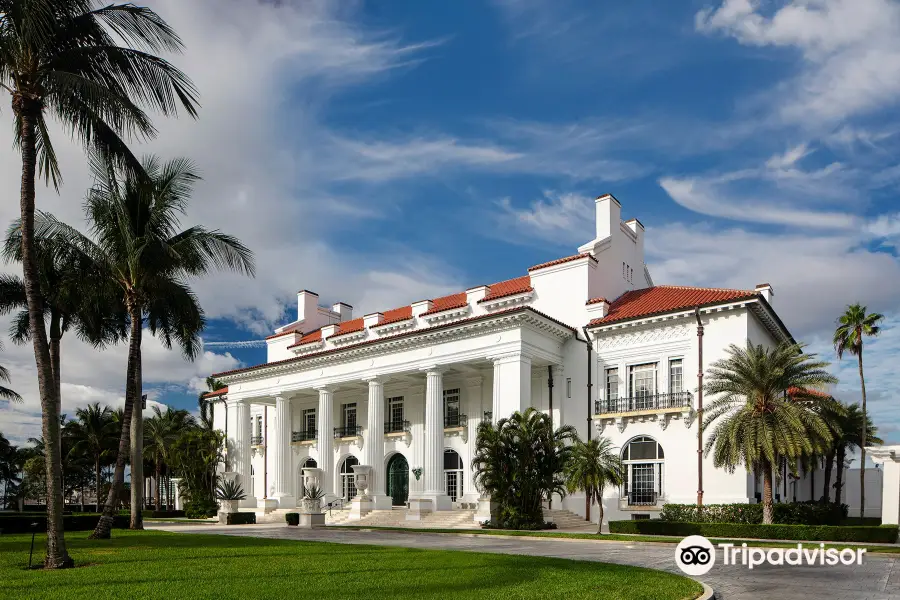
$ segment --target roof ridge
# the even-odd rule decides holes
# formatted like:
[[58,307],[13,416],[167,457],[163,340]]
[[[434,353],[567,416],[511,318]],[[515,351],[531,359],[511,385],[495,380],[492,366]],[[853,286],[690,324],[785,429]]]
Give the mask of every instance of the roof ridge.
[[[661,288],[676,289],[701,290],[731,292],[735,292],[756,293],[756,291],[739,288],[727,288],[703,286],[687,286],[679,285],[661,284],[653,286],[649,288],[641,288],[644,289]],[[642,291],[640,290],[629,290],[632,291]]]

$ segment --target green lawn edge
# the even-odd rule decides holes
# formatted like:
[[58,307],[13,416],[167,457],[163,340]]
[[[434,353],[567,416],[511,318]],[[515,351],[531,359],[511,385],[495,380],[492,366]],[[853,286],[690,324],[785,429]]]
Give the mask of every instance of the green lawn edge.
[[[334,525],[328,527],[355,530],[372,530],[417,533],[502,536],[511,537],[530,537],[583,540],[598,542],[627,542],[677,544],[684,538],[680,536],[660,536],[633,534],[607,534],[543,531],[502,530],[494,529],[439,529],[354,525]],[[836,542],[802,541],[783,542],[760,539],[710,538],[713,544],[732,543],[738,546],[746,542],[758,547],[785,548],[795,548],[798,543],[818,545],[824,543],[826,548],[867,548],[867,553],[900,554],[900,545],[868,545],[856,542]]]

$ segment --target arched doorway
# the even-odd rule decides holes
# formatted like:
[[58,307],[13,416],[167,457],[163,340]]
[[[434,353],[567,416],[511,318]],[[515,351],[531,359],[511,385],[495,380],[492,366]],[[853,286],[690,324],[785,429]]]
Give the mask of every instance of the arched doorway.
[[303,475],[303,468],[317,468],[317,462],[312,457],[307,457],[299,466],[297,472],[297,500],[302,499],[305,495],[306,490]]
[[462,460],[457,452],[451,449],[445,449],[444,456],[445,492],[450,498],[452,502],[456,502],[459,497],[463,495],[463,464]]
[[341,497],[348,502],[357,495],[355,483],[355,474],[352,467],[359,464],[358,458],[349,455],[341,464],[340,473],[340,481]]
[[391,497],[393,506],[402,506],[406,504],[408,500],[409,488],[409,466],[405,457],[401,454],[397,453],[389,460],[387,467],[387,494]]

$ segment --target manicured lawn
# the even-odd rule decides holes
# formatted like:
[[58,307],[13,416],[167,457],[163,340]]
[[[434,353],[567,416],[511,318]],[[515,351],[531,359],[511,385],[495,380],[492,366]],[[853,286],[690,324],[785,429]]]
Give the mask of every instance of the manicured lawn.
[[[243,598],[366,598],[487,598],[556,599],[595,598],[660,600],[694,598],[703,591],[693,580],[659,571],[592,562],[520,556],[292,541],[215,535],[114,531],[112,540],[88,541],[88,532],[74,532],[65,536],[78,568],[56,572],[22,569],[27,561],[30,535],[0,536],[0,598],[20,599],[43,598],[88,598],[92,600],[128,598]],[[36,556],[42,558],[44,539],[36,540]]]

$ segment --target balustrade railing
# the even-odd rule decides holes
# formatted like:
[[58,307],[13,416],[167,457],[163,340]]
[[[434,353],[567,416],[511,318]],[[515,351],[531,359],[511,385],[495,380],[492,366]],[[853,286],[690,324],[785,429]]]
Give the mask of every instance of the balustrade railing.
[[312,430],[294,431],[292,433],[292,437],[291,441],[294,442],[312,441],[317,439],[317,430],[313,429]]
[[358,425],[354,426],[343,426],[334,428],[334,438],[340,438],[358,436],[361,434],[361,426]]
[[691,392],[684,392],[652,394],[606,400],[595,400],[595,414],[611,414],[642,410],[674,409],[679,408],[692,407],[693,399]]
[[250,441],[251,445],[262,445],[264,440],[263,436],[251,436]]
[[453,414],[446,414],[444,417],[444,427],[447,428],[458,427],[462,427],[466,425],[467,419],[467,415],[459,413],[455,413]]
[[410,422],[407,420],[395,420],[385,422],[384,427],[384,433],[410,433]]

